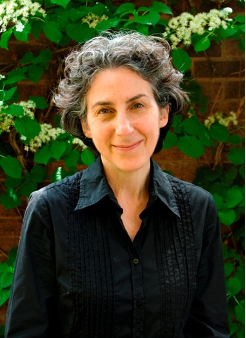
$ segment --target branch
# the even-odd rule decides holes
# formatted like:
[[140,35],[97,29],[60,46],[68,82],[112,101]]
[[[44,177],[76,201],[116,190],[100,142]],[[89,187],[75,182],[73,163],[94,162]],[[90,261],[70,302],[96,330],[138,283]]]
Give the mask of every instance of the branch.
[[7,259],[8,257],[8,256],[1,248],[0,251]]
[[17,159],[21,165],[25,172],[26,172],[26,162],[22,152],[17,143],[16,139],[17,131],[14,129],[12,129],[9,134],[9,142],[11,146],[14,150],[16,154]]

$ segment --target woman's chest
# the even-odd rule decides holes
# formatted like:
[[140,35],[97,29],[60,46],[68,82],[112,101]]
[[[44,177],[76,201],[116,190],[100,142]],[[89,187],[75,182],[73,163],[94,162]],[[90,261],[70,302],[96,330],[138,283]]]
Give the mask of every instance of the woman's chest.
[[[129,337],[129,332],[138,324],[140,332],[148,332],[154,328],[156,332],[160,330],[171,337],[175,337],[182,324],[182,320],[189,306],[191,296],[194,290],[194,271],[183,245],[175,218],[163,220],[159,217],[152,217],[148,218],[133,242],[123,228],[119,218],[114,213],[110,216],[102,210],[95,212],[80,213],[77,217],[73,216],[68,225],[66,237],[66,248],[64,245],[64,259],[63,264],[67,272],[65,281],[62,276],[62,284],[57,286],[64,293],[69,295],[73,309],[75,318],[82,318],[77,323],[81,330],[86,327],[87,332],[93,332],[93,336],[102,329],[104,325],[108,326],[108,330],[117,331],[121,328],[121,337]],[[64,269],[59,269],[62,275]],[[146,336],[155,336],[151,334]]]

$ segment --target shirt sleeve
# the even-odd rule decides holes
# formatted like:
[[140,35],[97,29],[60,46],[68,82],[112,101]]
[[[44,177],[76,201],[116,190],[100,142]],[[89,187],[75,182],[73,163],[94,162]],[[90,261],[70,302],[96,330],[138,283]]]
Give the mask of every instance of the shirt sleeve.
[[205,225],[203,230],[199,236],[201,237],[201,254],[198,269],[196,282],[197,282],[196,290],[189,317],[184,330],[185,338],[210,338],[214,337],[221,338],[229,338],[228,318],[226,296],[224,270],[222,250],[221,240],[220,227],[215,204],[211,195],[209,193],[209,200],[205,220]]
[[5,330],[5,338],[35,338],[54,337],[53,328],[56,324],[56,289],[55,276],[56,272],[54,254],[54,241],[49,210],[40,192],[35,192],[30,199],[24,218],[18,251],[10,299],[8,306]]

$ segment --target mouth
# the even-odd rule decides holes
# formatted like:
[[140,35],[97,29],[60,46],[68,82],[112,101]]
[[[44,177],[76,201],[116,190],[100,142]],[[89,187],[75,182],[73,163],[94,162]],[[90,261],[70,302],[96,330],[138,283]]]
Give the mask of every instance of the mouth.
[[139,146],[142,141],[138,141],[138,142],[133,143],[129,145],[113,145],[114,148],[120,151],[130,151],[135,149]]

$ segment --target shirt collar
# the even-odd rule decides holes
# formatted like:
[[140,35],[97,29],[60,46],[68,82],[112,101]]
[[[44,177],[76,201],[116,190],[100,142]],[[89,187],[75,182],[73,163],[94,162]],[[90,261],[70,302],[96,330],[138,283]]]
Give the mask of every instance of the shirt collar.
[[[75,210],[83,209],[97,203],[101,200],[106,196],[108,196],[117,203],[116,199],[113,192],[106,179],[100,157],[97,157],[93,163],[86,169],[83,172],[80,183],[80,193],[77,205]],[[156,196],[175,214],[180,217],[179,211],[177,205],[175,197],[167,174],[163,172],[156,162],[151,159],[151,175],[150,194],[152,198]]]

